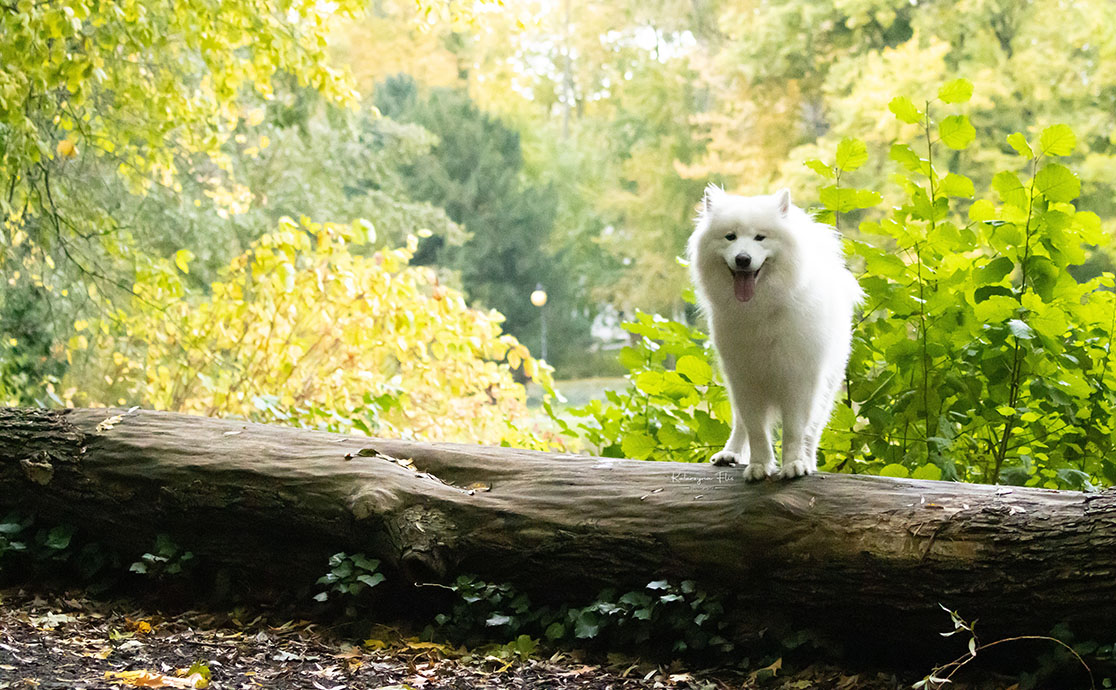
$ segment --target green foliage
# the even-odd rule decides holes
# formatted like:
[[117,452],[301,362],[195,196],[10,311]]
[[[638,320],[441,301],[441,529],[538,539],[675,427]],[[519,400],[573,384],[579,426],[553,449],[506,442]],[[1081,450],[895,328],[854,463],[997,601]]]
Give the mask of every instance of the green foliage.
[[469,237],[460,244],[438,232],[421,243],[414,259],[416,264],[435,264],[456,272],[471,303],[495,309],[506,317],[505,329],[524,343],[539,341],[541,310],[530,303],[529,295],[538,283],[548,291],[547,324],[555,360],[576,357],[587,343],[590,319],[578,312],[586,307],[586,298],[563,257],[548,251],[559,199],[550,187],[533,184],[523,175],[524,163],[519,134],[497,118],[482,112],[463,90],[435,89],[425,96],[411,78],[399,75],[377,86],[375,102],[380,111],[397,121],[417,123],[436,136],[438,144],[404,169],[411,196],[440,207],[467,231]]
[[329,558],[330,571],[317,580],[317,584],[328,585],[328,587],[314,596],[315,601],[326,602],[332,593],[344,598],[355,599],[381,583],[387,578],[379,572],[380,560],[370,559],[361,553],[351,555],[340,551]]
[[[1116,482],[1116,466],[1108,458],[1116,440],[1116,375],[1110,366],[1111,333],[1116,322],[1116,294],[1110,273],[1079,283],[1069,269],[1086,261],[1086,249],[1105,240],[1098,217],[1073,205],[1080,188],[1076,173],[1051,158],[1071,153],[1076,143],[1072,130],[1059,124],[1045,129],[1034,143],[1018,132],[1006,142],[1018,155],[1018,168],[997,172],[987,193],[977,196],[972,179],[948,168],[965,160],[941,148],[963,150],[973,141],[965,114],[934,117],[940,107],[964,103],[972,91],[967,81],[957,79],[942,88],[940,100],[917,108],[907,98],[892,99],[890,109],[899,120],[918,125],[919,141],[892,144],[889,157],[899,168],[891,178],[907,201],[859,223],[857,240],[847,242],[853,263],[861,267],[867,303],[855,329],[846,396],[839,402],[821,444],[819,463],[825,469],[930,479],[953,479],[1087,490]],[[640,345],[623,350],[619,359],[629,370],[629,389],[569,413],[585,420],[574,425],[556,418],[564,433],[584,438],[602,455],[664,460],[701,461],[722,445],[729,432],[730,411],[723,388],[694,362],[710,359],[698,333],[681,324],[643,315],[627,328],[641,337]],[[823,178],[821,218],[840,225],[872,211],[882,197],[878,192],[850,187],[843,176],[869,162],[864,143],[847,138],[838,145],[834,164],[815,159],[806,164]]]
[[227,140],[243,105],[272,96],[274,75],[283,72],[339,101],[353,100],[342,72],[329,66],[325,37],[330,13],[348,14],[361,8],[357,2],[341,2],[328,9],[309,4],[260,0],[233,4],[204,0],[187,5],[161,0],[141,3],[129,0],[96,3],[80,0],[39,3],[24,0],[4,7],[0,17],[0,61],[6,66],[0,82],[0,178],[6,191],[0,200],[8,240],[27,223],[35,241],[46,241],[48,231],[69,232],[74,228],[41,219],[59,211],[50,193],[51,177],[66,176],[68,163],[88,154],[106,162],[138,192],[178,172],[181,152],[200,152],[221,161],[221,145]]
[[714,381],[711,365],[712,353],[705,335],[687,325],[640,312],[635,322],[624,324],[624,328],[639,337],[635,345],[623,348],[619,356],[620,363],[628,369],[629,388],[623,392],[609,391],[605,400],[595,400],[582,407],[565,410],[565,414],[573,415],[576,421],[572,424],[547,404],[547,410],[564,435],[584,439],[602,456],[660,460],[704,461],[723,446],[731,430],[731,408],[724,387]]
[[138,561],[132,563],[129,568],[130,572],[158,579],[177,576],[187,572],[194,564],[194,553],[181,549],[167,534],[158,534],[152,550],[143,554]]
[[[853,257],[865,267],[860,281],[867,294],[865,312],[858,326],[848,376],[849,390],[823,440],[827,464],[899,476],[940,476],[951,479],[1084,489],[1114,481],[1116,473],[1106,458],[1113,445],[1116,380],[1108,367],[1111,333],[1116,310],[1110,274],[1079,283],[1069,269],[1085,260],[1087,247],[1104,241],[1097,215],[1078,210],[1073,203],[1081,188],[1075,173],[1051,157],[1071,153],[1076,138],[1061,124],[1043,130],[1035,147],[1019,132],[1007,139],[1023,170],[1002,170],[993,177],[989,193],[976,199],[971,180],[947,167],[964,159],[942,153],[940,144],[963,150],[973,141],[966,115],[947,115],[939,120],[935,137],[934,102],[920,111],[920,143],[893,145],[890,156],[902,169],[892,177],[908,200],[876,220],[859,224],[860,240],[848,243]],[[963,103],[972,88],[960,79],[942,88],[944,103]]]
[[603,590],[595,600],[584,606],[552,605],[536,606],[529,597],[508,585],[487,583],[470,576],[460,576],[450,588],[457,595],[449,612],[438,615],[427,635],[442,634],[455,641],[468,643],[497,634],[521,640],[539,638],[560,645],[600,645],[612,649],[639,649],[648,655],[699,654],[724,655],[733,652],[733,645],[727,638],[724,602],[718,597],[708,594],[692,581],[678,583],[662,580],[650,582],[644,589],[623,593],[610,589]]
[[0,523],[0,568],[2,570],[5,554],[20,552],[27,549],[26,538],[26,531],[32,521],[15,513],[10,513]]
[[101,543],[88,540],[70,525],[47,523],[33,515],[14,512],[6,515],[0,522],[0,574],[26,580],[34,578],[55,577],[71,574],[95,588],[104,585],[120,567],[120,558]]

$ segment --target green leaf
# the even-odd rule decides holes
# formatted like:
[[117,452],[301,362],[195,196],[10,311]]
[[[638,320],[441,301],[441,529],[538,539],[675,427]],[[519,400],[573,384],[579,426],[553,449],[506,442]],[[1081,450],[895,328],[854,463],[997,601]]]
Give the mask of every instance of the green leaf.
[[1034,338],[1035,334],[1033,330],[1028,324],[1021,320],[1017,319],[1011,319],[1007,324],[1012,334],[1017,338],[1023,340],[1030,340]]
[[955,115],[944,118],[939,124],[939,135],[942,142],[951,148],[957,150],[965,149],[975,138],[975,130],[966,115]]
[[890,150],[889,157],[911,172],[924,171],[923,165],[926,161],[918,156],[909,145],[903,144],[893,144]]
[[1008,171],[1001,171],[994,176],[992,182],[992,188],[998,192],[1003,202],[1017,207],[1023,209],[1027,208],[1027,199],[1028,195],[1019,178],[1015,173]]
[[1044,129],[1040,136],[1040,145],[1042,154],[1056,156],[1066,156],[1071,154],[1077,143],[1076,135],[1070,127],[1064,124],[1057,124]]
[[365,584],[370,588],[375,587],[386,579],[384,575],[380,573],[376,573],[372,574],[362,574],[355,579]]
[[812,159],[805,161],[804,165],[805,165],[818,174],[827,179],[834,179],[836,176],[834,169],[818,159]]
[[1051,163],[1039,170],[1034,179],[1036,188],[1050,201],[1061,202],[1070,202],[1080,194],[1080,179],[1068,168],[1059,164]]
[[1019,132],[1015,132],[1007,137],[1007,143],[1021,156],[1025,158],[1030,159],[1034,157],[1033,152],[1024,135]]
[[654,438],[647,434],[643,433],[629,431],[622,441],[621,448],[625,457],[632,459],[645,459],[651,455],[656,449],[657,445]]
[[848,188],[841,188],[830,185],[819,190],[819,200],[827,207],[839,213],[844,213],[854,210],[876,206],[882,199],[877,192],[870,190],[863,190]]
[[916,108],[909,98],[900,96],[892,99],[889,103],[889,109],[900,121],[912,124],[920,122],[925,115],[917,108]]
[[897,463],[893,463],[885,466],[880,470],[880,476],[891,477],[904,478],[908,477],[908,471],[906,467]]
[[971,98],[973,91],[973,85],[969,80],[962,78],[958,78],[944,85],[939,89],[938,98],[946,103],[962,103],[967,101]]
[[838,144],[836,155],[836,167],[843,171],[847,172],[855,170],[865,164],[868,159],[868,155],[865,143],[859,139],[851,138],[845,138]]
[[974,195],[974,186],[972,180],[965,176],[953,173],[948,173],[942,181],[938,191],[945,195],[950,196],[964,198],[972,198]]
[[664,390],[666,384],[662,371],[645,371],[640,373],[635,377],[634,382],[638,389],[648,394],[653,395],[660,393]]
[[645,359],[639,350],[629,346],[625,346],[620,351],[618,358],[620,364],[626,369],[630,371],[641,368],[646,364]]
[[69,546],[73,535],[73,529],[64,525],[53,528],[49,532],[46,541],[46,546],[52,549],[59,550],[64,550]]
[[975,222],[981,222],[996,219],[996,212],[994,204],[985,199],[981,199],[974,202],[970,207],[968,213],[969,219]]
[[706,385],[712,381],[712,369],[709,363],[705,360],[693,355],[685,355],[678,359],[676,366],[676,371],[695,385]]
[[1001,282],[1007,276],[1012,273],[1015,267],[1014,261],[1010,257],[1001,256],[993,259],[976,271],[975,276],[982,285],[982,287]]
[[548,640],[555,641],[563,638],[566,634],[566,627],[561,623],[556,622],[551,624],[546,628],[545,635]]
[[580,639],[583,639],[596,637],[600,629],[600,623],[597,615],[589,611],[582,611],[575,621],[575,636]]
[[919,479],[940,480],[942,475],[942,471],[937,465],[931,464],[925,464],[915,469],[910,475],[912,478]]

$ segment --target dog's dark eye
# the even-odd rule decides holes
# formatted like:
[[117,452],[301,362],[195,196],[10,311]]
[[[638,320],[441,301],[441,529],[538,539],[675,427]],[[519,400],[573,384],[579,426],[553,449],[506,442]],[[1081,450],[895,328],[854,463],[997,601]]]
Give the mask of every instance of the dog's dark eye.
[[725,235],[725,239],[729,241],[734,241],[737,237],[738,236],[734,233],[729,232],[731,233],[729,233]]
[[765,235],[759,234],[760,235],[756,235],[754,239],[757,241],[763,241],[766,237]]

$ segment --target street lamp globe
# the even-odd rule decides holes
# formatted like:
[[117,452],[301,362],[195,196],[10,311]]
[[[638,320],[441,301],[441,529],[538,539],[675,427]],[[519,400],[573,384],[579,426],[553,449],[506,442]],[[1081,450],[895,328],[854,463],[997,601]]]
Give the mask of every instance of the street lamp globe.
[[530,294],[530,300],[533,305],[541,308],[547,303],[548,295],[541,284],[537,284],[536,289]]

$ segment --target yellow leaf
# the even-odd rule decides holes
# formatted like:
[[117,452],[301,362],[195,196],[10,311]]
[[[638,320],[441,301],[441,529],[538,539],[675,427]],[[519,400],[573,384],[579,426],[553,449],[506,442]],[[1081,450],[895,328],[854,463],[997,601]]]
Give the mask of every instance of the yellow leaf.
[[157,672],[140,670],[136,671],[113,672],[109,671],[105,672],[105,679],[115,681],[122,684],[135,687],[170,688],[177,688],[190,689],[207,687],[208,683],[200,673],[196,673],[184,678],[170,677]]
[[189,272],[189,263],[194,257],[193,253],[187,249],[180,249],[175,254],[174,260],[175,264],[183,273],[188,274]]
[[76,143],[72,140],[67,138],[58,143],[56,149],[58,154],[63,157],[72,158],[77,155]]

